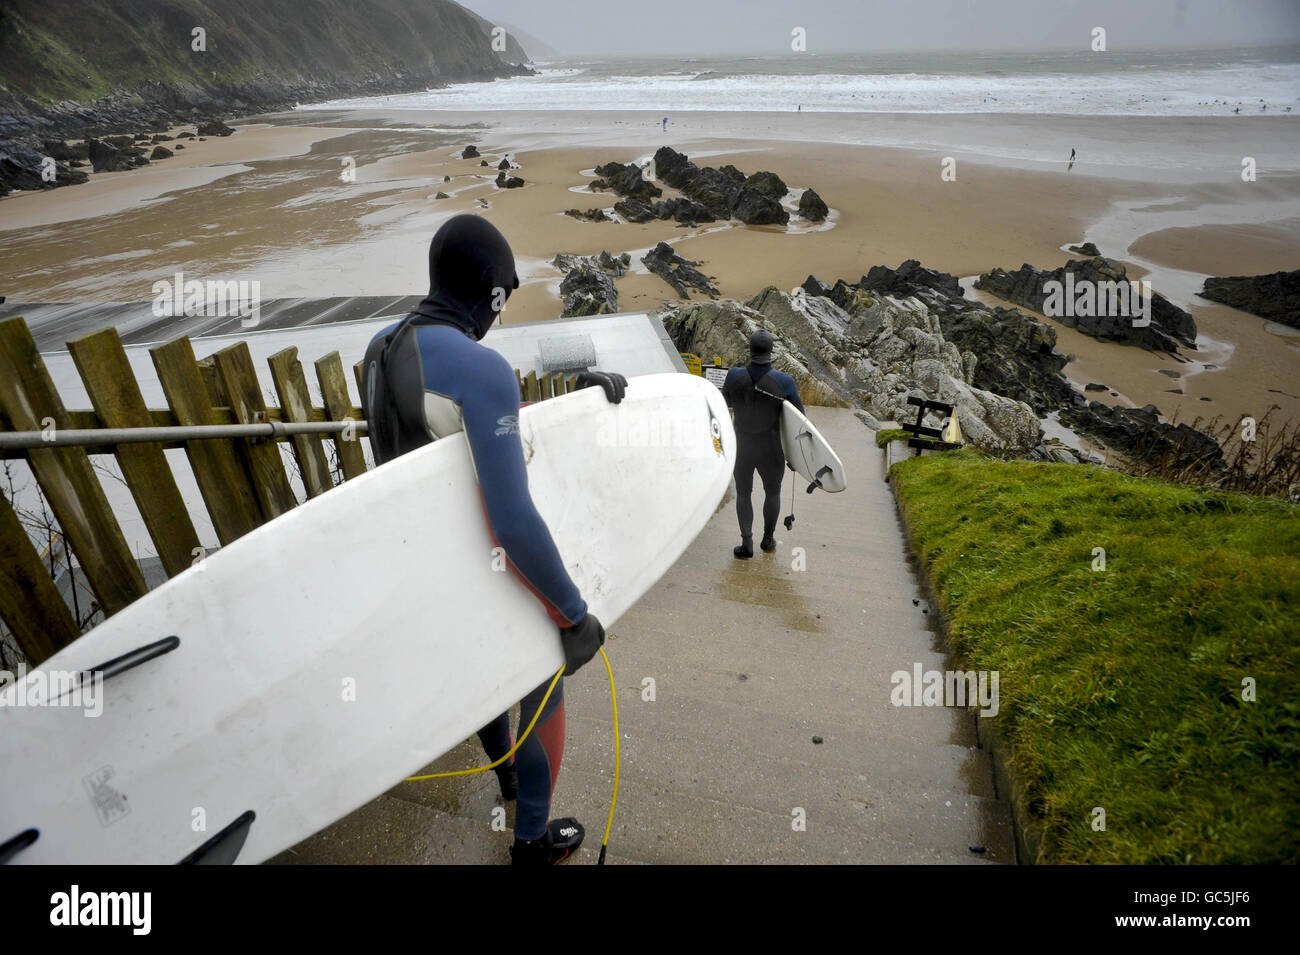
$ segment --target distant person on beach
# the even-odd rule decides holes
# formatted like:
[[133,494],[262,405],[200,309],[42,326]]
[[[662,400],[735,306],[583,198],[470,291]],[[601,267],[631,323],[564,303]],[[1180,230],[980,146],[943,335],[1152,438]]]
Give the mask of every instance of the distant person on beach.
[[[566,570],[548,528],[531,500],[519,430],[520,394],[515,372],[500,354],[478,343],[493,325],[511,292],[519,286],[513,254],[504,236],[483,217],[465,214],[452,217],[434,234],[429,251],[430,293],[400,322],[383,329],[371,342],[365,354],[363,401],[377,466],[456,431],[465,433],[491,538],[502,548],[509,567],[541,602],[557,626],[568,675],[594,657],[606,638],[601,622],[592,614]],[[553,786],[560,769],[566,732],[562,679],[555,686],[532,731],[510,761],[495,769],[504,800],[517,799],[512,860],[516,865],[555,864],[578,850],[585,832],[575,818],[549,819]],[[512,746],[508,712],[479,731],[480,740],[492,762],[506,755]],[[600,385],[611,402],[621,402],[627,382],[622,376],[596,372],[579,375],[579,386]],[[551,682],[547,680],[520,701],[521,725],[532,721]],[[424,596],[412,594],[412,610],[419,612]],[[413,612],[412,626],[420,625],[419,614]]]
[[736,507],[742,543],[732,550],[737,559],[748,559],[753,557],[752,535],[753,513],[752,497],[754,471],[759,473],[764,493],[762,551],[771,553],[776,547],[774,535],[780,511],[780,496],[786,462],[780,439],[781,400],[790,400],[802,413],[804,409],[794,381],[790,376],[771,368],[773,338],[769,332],[759,329],[752,334],[749,341],[751,353],[749,366],[730,368],[721,390],[729,407],[733,410],[737,447],[734,475],[737,496]]
[[666,131],[667,126],[668,122],[668,118],[664,117],[662,121],[662,125],[663,131]]
[[1076,153],[1075,149],[1072,147],[1070,155],[1069,160],[1072,164],[1075,161]]

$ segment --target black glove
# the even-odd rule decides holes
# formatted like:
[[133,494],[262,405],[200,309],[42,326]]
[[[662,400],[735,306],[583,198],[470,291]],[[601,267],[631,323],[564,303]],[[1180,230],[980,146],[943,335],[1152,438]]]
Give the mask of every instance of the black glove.
[[565,675],[572,675],[593,657],[605,641],[605,631],[598,619],[592,613],[587,613],[577,625],[559,630],[565,657]]
[[617,404],[623,399],[627,385],[627,380],[622,374],[596,371],[594,372],[582,372],[577,375],[576,384],[579,389],[597,385],[603,389],[609,402]]

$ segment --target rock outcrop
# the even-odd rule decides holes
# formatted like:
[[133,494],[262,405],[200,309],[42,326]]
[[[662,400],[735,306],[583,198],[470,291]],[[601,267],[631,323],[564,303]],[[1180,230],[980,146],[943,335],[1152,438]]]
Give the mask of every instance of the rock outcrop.
[[749,334],[758,327],[766,328],[774,337],[774,367],[792,374],[806,399],[821,403],[835,403],[862,409],[871,420],[911,420],[916,414],[906,399],[910,395],[953,403],[966,440],[991,452],[1026,453],[1039,445],[1040,431],[1037,415],[1027,404],[972,386],[966,379],[966,364],[958,348],[944,338],[938,319],[917,299],[900,300],[858,291],[846,310],[826,296],[790,294],[769,287],[744,304],[729,300],[676,306],[660,316],[679,350],[721,356],[724,362],[744,364]]
[[578,317],[618,312],[618,298],[613,279],[625,275],[632,261],[628,252],[615,257],[606,250],[596,256],[589,257],[560,253],[551,262],[566,275],[561,283],[560,292],[563,306],[562,317]]
[[608,222],[613,221],[607,213],[605,209],[596,207],[583,210],[575,208],[569,209],[565,211],[565,215],[584,221],[599,222]]
[[201,137],[211,136],[224,137],[234,134],[235,129],[218,120],[208,122],[197,125],[197,134]]
[[1294,328],[1300,328],[1300,270],[1295,270],[1255,276],[1211,277],[1206,279],[1200,296]]
[[729,164],[719,168],[696,166],[683,154],[664,145],[654,155],[654,168],[657,178],[668,185],[678,189],[689,199],[708,212],[712,219],[695,217],[695,221],[707,221],[733,219],[752,225],[774,224],[786,225],[790,215],[781,202],[790,190],[779,176],[769,171],[761,171],[747,177],[739,169]]
[[695,267],[702,263],[687,260],[679,255],[666,242],[661,242],[640,259],[648,270],[664,279],[684,299],[689,297],[689,290],[693,288],[712,296],[718,296],[719,291],[704,274]]
[[[1196,327],[1191,315],[1171,303],[1159,293],[1152,293],[1149,302],[1141,293],[1141,287],[1132,292],[1123,264],[1103,257],[1071,261],[1061,268],[1050,271],[1040,270],[1028,264],[1013,272],[995,269],[980,276],[976,283],[977,288],[1040,312],[1099,340],[1135,345],[1155,350],[1176,353],[1180,346],[1195,349]],[[1120,303],[1127,302],[1127,308],[1119,307],[1105,292],[1115,289]],[[1149,323],[1144,312],[1149,304]]]
[[644,178],[642,168],[633,163],[625,164],[610,162],[596,167],[595,171],[598,177],[589,184],[589,188],[596,190],[609,190],[627,198],[645,202],[662,196],[662,190]]
[[[990,308],[964,298],[957,278],[908,260],[897,269],[875,266],[856,285],[839,281],[830,287],[812,275],[802,285],[806,295],[823,295],[850,309],[862,295],[882,294],[921,302],[938,320],[946,340],[960,348],[966,380],[975,387],[1025,402],[1041,417],[1059,411],[1059,421],[1095,442],[1133,459],[1147,464],[1178,452],[1184,462],[1195,461],[1214,469],[1223,462],[1215,439],[1189,425],[1163,423],[1155,406],[1142,409],[1114,408],[1085,398],[1062,374],[1071,357],[1056,351],[1056,330],[1050,325],[1014,309]],[[1039,446],[1029,456],[1044,460],[1092,459],[1059,446]],[[1088,390],[1109,390],[1103,385],[1091,385]]]
[[829,208],[821,198],[812,188],[807,188],[801,195],[798,206],[798,214],[806,220],[814,222],[823,222],[829,214]]
[[1060,417],[1061,422],[1084,433],[1133,460],[1148,463],[1177,456],[1184,464],[1221,472],[1225,467],[1222,451],[1215,438],[1184,423],[1175,425],[1160,421],[1158,409],[1153,404],[1140,408],[1111,407],[1097,401],[1089,401],[1086,406],[1062,410]]

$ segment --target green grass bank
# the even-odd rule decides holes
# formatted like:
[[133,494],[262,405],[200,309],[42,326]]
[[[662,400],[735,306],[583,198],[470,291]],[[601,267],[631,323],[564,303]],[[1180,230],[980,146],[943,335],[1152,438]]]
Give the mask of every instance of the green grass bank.
[[[946,620],[955,667],[1000,671],[1000,712],[992,719],[1025,816],[1040,832],[1039,863],[1274,863],[1300,860],[1300,506],[1142,479],[1095,467],[995,461],[965,451],[905,460],[892,469],[891,478],[915,549]],[[1105,811],[1105,830],[1095,829],[1097,807]]]

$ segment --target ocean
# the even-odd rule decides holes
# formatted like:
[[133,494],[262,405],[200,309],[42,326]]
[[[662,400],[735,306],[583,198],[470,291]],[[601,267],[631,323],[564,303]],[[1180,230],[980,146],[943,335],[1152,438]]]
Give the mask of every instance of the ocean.
[[1224,116],[1239,108],[1242,114],[1300,112],[1300,49],[1290,47],[1180,51],[1013,53],[880,53],[822,55],[806,53],[741,57],[575,59],[538,64],[539,75],[465,84],[410,94],[333,101],[300,108],[370,107],[480,111],[503,110],[647,110],[669,114],[683,111],[949,113],[998,113],[1163,116]]

